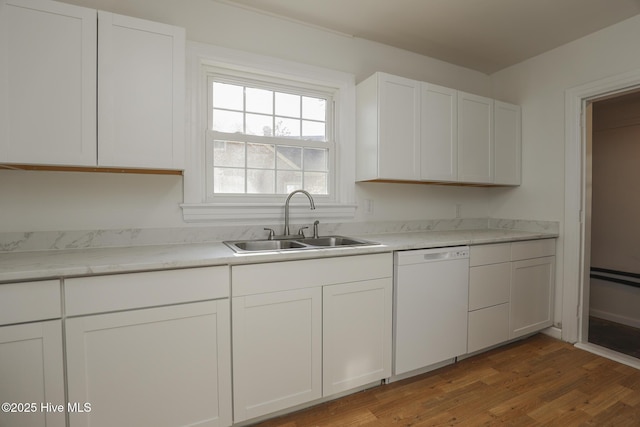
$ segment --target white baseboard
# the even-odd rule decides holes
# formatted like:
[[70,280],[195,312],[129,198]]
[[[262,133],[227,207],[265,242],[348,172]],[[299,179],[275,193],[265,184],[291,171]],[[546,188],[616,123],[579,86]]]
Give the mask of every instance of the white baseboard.
[[614,313],[604,311],[595,309],[590,309],[589,314],[591,316],[602,319],[618,323],[636,328],[640,328],[640,319],[631,318]]

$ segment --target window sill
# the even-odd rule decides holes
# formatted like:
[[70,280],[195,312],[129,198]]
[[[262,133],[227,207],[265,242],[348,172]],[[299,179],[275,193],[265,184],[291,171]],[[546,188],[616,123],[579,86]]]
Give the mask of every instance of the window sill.
[[[203,223],[257,225],[279,223],[284,221],[284,205],[267,203],[261,204],[225,204],[221,203],[211,204],[185,204],[181,204],[184,221],[190,223]],[[322,220],[326,222],[336,222],[354,220],[357,206],[353,204],[326,204],[316,203],[316,210],[310,210],[308,204],[290,204],[290,219],[292,223],[303,222],[312,222],[316,220]]]

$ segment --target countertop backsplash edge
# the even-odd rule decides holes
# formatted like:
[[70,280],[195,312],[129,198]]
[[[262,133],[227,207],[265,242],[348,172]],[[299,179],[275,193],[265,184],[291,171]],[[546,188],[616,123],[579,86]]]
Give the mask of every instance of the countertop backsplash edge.
[[[266,238],[267,234],[262,228],[267,227],[274,228],[278,234],[282,224],[266,224],[262,226],[217,226],[195,227],[111,229],[100,230],[44,231],[10,232],[0,233],[0,253],[7,253],[41,251],[143,246],[216,242],[228,240],[244,240]],[[442,219],[399,221],[357,222],[333,223],[319,224],[320,235],[358,235],[439,231],[468,230],[512,230],[558,234],[559,223],[554,221],[542,221],[511,219],[481,218],[458,218],[454,219]],[[293,230],[309,224],[294,224]]]

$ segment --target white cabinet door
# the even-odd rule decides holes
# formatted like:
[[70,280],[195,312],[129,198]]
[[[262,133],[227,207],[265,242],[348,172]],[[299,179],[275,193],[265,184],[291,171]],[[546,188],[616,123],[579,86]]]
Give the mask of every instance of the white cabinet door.
[[493,121],[493,99],[487,98],[458,91],[458,178],[460,182],[479,183],[493,183],[493,158],[494,154]]
[[383,179],[412,180],[419,179],[420,109],[420,83],[415,81],[391,75],[381,74],[379,82],[379,117],[380,123],[379,160],[379,177]]
[[99,15],[98,60],[98,105],[99,123],[98,131],[99,151],[98,162],[100,166],[144,168],[182,169],[184,162],[184,88],[185,32],[182,28],[100,11]]
[[[0,426],[51,427],[65,427],[66,405],[64,391],[64,384],[61,319],[52,321],[31,323],[0,327],[0,401],[19,404],[34,403],[36,406],[29,406],[28,411],[10,412],[0,411]],[[40,406],[49,403],[58,411],[44,409]],[[63,410],[59,411],[59,405],[63,405]]]
[[95,10],[47,0],[0,0],[0,163],[96,166],[96,51],[97,23]]
[[471,353],[488,347],[506,342],[509,338],[509,303],[497,305],[469,312],[468,347],[468,352]]
[[549,256],[512,262],[510,309],[510,338],[514,338],[531,333],[552,325],[553,321],[553,305],[555,274],[555,256]]
[[418,180],[420,175],[419,156],[420,132],[420,82],[384,73],[377,73],[358,85],[357,90],[357,180]]
[[327,396],[386,378],[391,376],[392,356],[392,278],[372,280],[323,287],[323,395]]
[[68,394],[70,402],[82,404],[91,403],[91,412],[69,413],[70,426],[172,426],[185,425],[210,427],[231,425],[231,404],[229,299],[72,318],[66,320]]
[[521,109],[519,106],[498,101],[494,101],[494,183],[505,185],[521,185]]
[[509,262],[478,266],[470,268],[469,277],[469,311],[472,311],[492,306],[509,302],[510,294],[510,282],[511,266]]
[[322,394],[322,293],[320,287],[309,288],[237,297],[232,298],[233,329],[234,422],[243,421],[320,398]]
[[458,181],[457,170],[458,140],[457,131],[457,90],[422,82],[421,99],[421,117],[420,172],[421,180]]

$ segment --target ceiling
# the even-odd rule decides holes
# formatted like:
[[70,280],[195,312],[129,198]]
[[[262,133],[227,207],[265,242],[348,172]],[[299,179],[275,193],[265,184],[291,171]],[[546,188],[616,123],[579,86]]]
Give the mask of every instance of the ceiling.
[[221,0],[227,3],[281,17],[407,50],[489,74],[619,22],[640,13],[640,0]]

